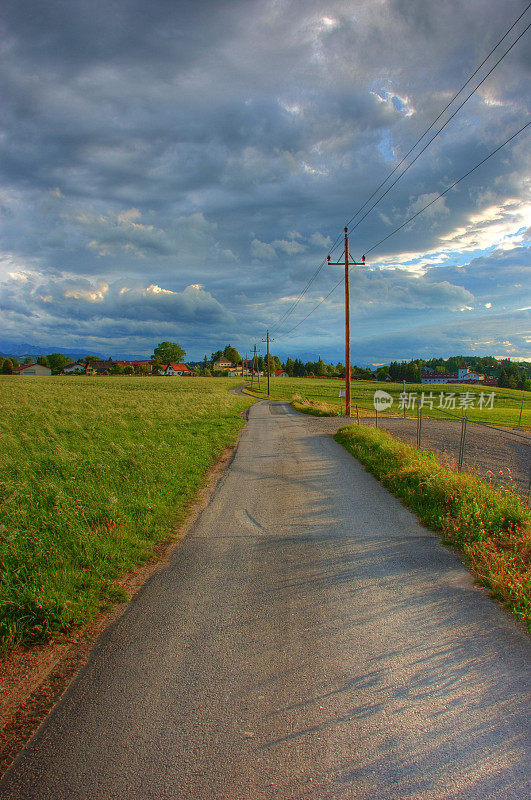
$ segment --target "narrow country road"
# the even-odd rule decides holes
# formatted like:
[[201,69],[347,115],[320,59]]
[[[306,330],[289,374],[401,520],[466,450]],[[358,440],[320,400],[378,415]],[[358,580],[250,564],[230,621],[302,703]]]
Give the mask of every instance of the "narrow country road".
[[0,797],[27,800],[321,800],[344,797],[371,800],[485,800],[530,797],[528,718],[529,641],[509,617],[476,587],[461,563],[327,434],[334,422],[296,415],[287,404],[263,402],[253,406],[233,462],[204,512],[177,550],[171,565],[146,584],[125,614],[100,638],[88,664],[0,784]]

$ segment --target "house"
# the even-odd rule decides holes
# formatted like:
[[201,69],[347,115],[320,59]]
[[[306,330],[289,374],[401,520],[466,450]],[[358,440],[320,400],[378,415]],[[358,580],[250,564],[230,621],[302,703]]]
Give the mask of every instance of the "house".
[[113,366],[115,362],[110,360],[108,361],[92,361],[87,365],[86,370],[86,375],[109,375],[110,371]]
[[186,364],[179,362],[171,363],[167,365],[162,364],[160,369],[163,375],[176,376],[189,376],[194,375],[192,371]]
[[286,372],[282,369],[277,369],[274,374],[276,378],[277,377],[288,377],[288,373]]
[[485,380],[485,375],[478,373],[467,368],[459,368],[457,373],[443,372],[438,372],[429,369],[423,370],[421,377],[421,383],[426,384],[466,383],[483,383]]
[[22,365],[13,369],[13,374],[17,374],[25,376],[51,376],[52,371],[49,367],[45,366],[35,363],[36,364],[28,364]]
[[227,370],[232,368],[232,364],[229,360],[224,357],[222,357],[213,363],[212,369],[218,371],[222,371]]
[[70,364],[66,366],[63,370],[63,374],[85,373],[85,363],[79,363]]

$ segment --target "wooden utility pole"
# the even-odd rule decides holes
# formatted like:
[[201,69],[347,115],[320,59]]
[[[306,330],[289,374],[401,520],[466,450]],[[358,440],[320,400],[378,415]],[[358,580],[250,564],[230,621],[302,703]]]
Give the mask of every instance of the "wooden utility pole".
[[329,265],[344,266],[345,274],[345,414],[350,417],[351,415],[351,370],[350,347],[350,313],[349,280],[349,270],[351,266],[356,265],[361,266],[365,265],[365,255],[360,263],[350,260],[349,251],[348,228],[344,227],[344,261],[335,262],[331,262],[329,255],[327,258]]
[[267,342],[267,393],[269,399],[270,393],[270,359],[269,346],[270,342],[275,340],[269,336],[269,332],[267,329],[266,336],[266,340],[262,339],[263,342]]

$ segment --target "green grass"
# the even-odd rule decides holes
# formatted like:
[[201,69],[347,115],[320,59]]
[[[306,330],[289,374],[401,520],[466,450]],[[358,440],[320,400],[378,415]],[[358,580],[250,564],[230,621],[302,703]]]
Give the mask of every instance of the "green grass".
[[348,449],[364,466],[413,511],[424,525],[441,533],[445,543],[454,545],[463,551],[479,581],[490,588],[493,594],[531,627],[531,513],[515,495],[508,491],[494,489],[475,476],[466,474],[457,474],[443,467],[432,452],[419,450],[395,439],[383,430],[356,425],[342,428],[336,433],[335,439]]
[[[494,406],[493,410],[477,408],[477,398],[474,408],[467,410],[467,415],[470,420],[496,425],[514,427],[518,422],[523,391],[493,387],[477,387],[459,384],[437,385],[406,384],[406,392],[416,392],[418,399],[423,391],[426,397],[432,391],[434,399],[433,410],[424,405],[423,414],[435,418],[449,418],[438,407],[440,392],[456,392],[456,408],[450,413],[460,416],[463,410],[459,407],[460,393],[471,392],[477,397],[481,394],[495,393]],[[314,404],[321,413],[327,410],[333,413],[338,413],[340,407],[338,394],[340,389],[344,389],[344,381],[329,379],[292,378],[272,378],[270,384],[270,394],[272,399],[300,402],[306,400]],[[371,381],[352,381],[352,406],[358,405],[361,414],[374,415],[373,396],[376,389],[384,390],[393,396],[394,402],[389,412],[395,415],[404,413],[398,409],[398,399],[403,390],[403,384]],[[531,393],[526,391],[521,426],[531,430]],[[266,396],[266,381],[262,379],[262,393],[258,396]],[[408,415],[416,415],[416,408],[407,412]],[[308,407],[305,413],[312,413]]]
[[236,379],[100,377],[23,378],[18,376],[0,376],[0,436],[2,455],[0,475],[0,648],[6,650],[18,643],[30,644],[87,623],[104,603],[122,598],[123,592],[114,580],[151,556],[156,542],[172,537],[172,528],[184,519],[189,503],[204,480],[204,472],[234,440],[244,423],[239,413],[253,401],[227,392],[240,382]]

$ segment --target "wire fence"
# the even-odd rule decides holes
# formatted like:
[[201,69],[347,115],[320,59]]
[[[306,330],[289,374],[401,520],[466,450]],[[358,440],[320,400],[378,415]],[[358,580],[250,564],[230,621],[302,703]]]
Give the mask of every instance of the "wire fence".
[[401,416],[388,412],[356,405],[352,409],[352,421],[357,424],[374,425],[419,448],[433,451],[444,465],[459,472],[464,471],[479,475],[493,485],[515,492],[531,504],[531,434],[520,428],[522,413],[515,417],[515,427],[505,427],[470,419],[464,411],[461,415],[442,409],[437,409],[441,416],[433,417],[424,412],[422,407],[417,407],[415,416],[407,416],[405,408]]

